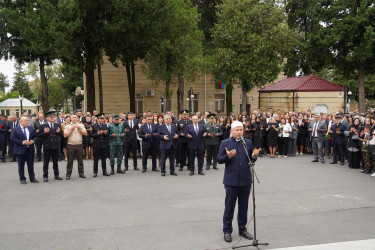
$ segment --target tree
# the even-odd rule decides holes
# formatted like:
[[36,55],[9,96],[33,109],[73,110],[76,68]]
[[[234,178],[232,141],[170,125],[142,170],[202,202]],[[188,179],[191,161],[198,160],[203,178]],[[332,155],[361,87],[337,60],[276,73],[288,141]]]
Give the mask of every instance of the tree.
[[111,16],[108,17],[108,21],[106,27],[105,52],[114,66],[118,68],[118,61],[125,67],[129,94],[130,111],[135,112],[135,87],[136,83],[135,74],[135,69],[136,61],[144,58],[151,47],[154,41],[156,27],[160,14],[159,9],[163,1],[137,0],[113,0],[114,11]]
[[20,95],[21,95],[25,98],[31,100],[32,98],[32,94],[30,90],[30,87],[27,80],[21,64],[15,63],[15,66],[16,72],[14,73],[13,84],[11,89],[11,93],[12,92],[18,91]]
[[[359,106],[360,113],[365,111],[365,86],[366,76],[375,73],[375,69],[373,66],[375,62],[375,21],[374,17],[375,7],[373,0],[364,0],[352,1],[348,0],[330,1],[316,0],[316,2],[307,8],[305,14],[295,11],[294,14],[296,20],[306,18],[308,21],[313,19],[319,22],[310,34],[311,39],[307,39],[300,52],[307,55],[307,61],[315,71],[319,71],[327,67],[337,70],[346,78],[350,80],[354,74],[357,79]],[[321,60],[321,63],[312,63]]]
[[0,73],[0,90],[3,92],[5,92],[5,88],[10,86],[8,81],[7,76],[2,73]]
[[213,68],[215,73],[222,73],[232,80],[232,78],[242,87],[242,111],[246,111],[247,101],[246,93],[256,86],[260,87],[269,82],[275,80],[280,72],[288,51],[292,49],[297,38],[297,34],[288,28],[285,15],[283,9],[277,6],[271,1],[249,0],[228,0],[218,7],[218,20],[213,30],[213,36],[215,47],[215,54],[213,57]]
[[[170,110],[170,105],[169,101],[171,97],[172,93],[170,86],[180,79],[188,79],[193,80],[203,63],[201,56],[202,52],[203,33],[198,28],[199,16],[196,8],[189,3],[181,0],[167,0],[161,10],[160,20],[155,24],[155,30],[157,30],[156,41],[145,58],[146,66],[144,70],[150,79],[154,80],[157,84],[161,83],[165,84],[166,105],[166,109]],[[183,93],[183,88],[179,91]]]
[[33,1],[2,1],[0,15],[1,27],[5,28],[4,32],[0,33],[1,37],[2,50],[1,54],[6,58],[14,57],[19,63],[37,61],[39,64],[40,76],[40,80],[42,88],[42,105],[44,111],[48,111],[49,107],[48,102],[48,88],[45,69],[45,65],[50,65],[54,59],[69,53],[67,47],[69,38],[72,37],[78,23],[77,21],[72,21],[71,1],[47,0],[35,0]]

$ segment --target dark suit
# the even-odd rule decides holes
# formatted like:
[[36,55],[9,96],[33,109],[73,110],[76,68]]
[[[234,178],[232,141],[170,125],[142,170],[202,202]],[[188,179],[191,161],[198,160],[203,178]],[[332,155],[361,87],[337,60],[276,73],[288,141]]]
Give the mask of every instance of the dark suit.
[[[27,139],[24,134],[21,125],[12,129],[11,136],[11,140],[14,144],[13,154],[17,155],[18,164],[18,168],[19,176],[21,181],[26,179],[24,175],[24,167],[26,161],[27,163],[28,171],[30,180],[35,179],[34,166],[34,155],[35,151],[34,144],[26,146],[27,145],[23,145],[23,141]],[[29,133],[28,137],[29,141],[33,140],[34,142],[38,139],[34,129],[30,126],[26,126],[25,130],[28,129]]]
[[108,133],[107,134],[98,134],[99,131],[106,131],[108,132],[107,126],[105,123],[100,124],[96,123],[92,126],[91,136],[93,139],[93,144],[92,144],[94,151],[93,153],[94,157],[94,161],[93,170],[94,174],[97,174],[98,170],[98,164],[100,158],[101,160],[103,173],[106,173],[106,160],[108,153]]
[[[239,232],[242,233],[246,230],[247,218],[248,202],[252,181],[252,177],[249,165],[249,161],[243,144],[232,137],[222,141],[220,145],[217,158],[217,162],[221,164],[225,163],[225,169],[223,183],[225,186],[226,193],[224,214],[223,219],[223,230],[224,234],[231,234],[233,230],[232,223],[234,211],[237,199],[238,199],[238,219]],[[256,159],[252,157],[253,147],[251,140],[245,139],[247,151],[251,161],[255,163]],[[235,148],[236,154],[231,158],[229,158],[226,152],[226,148],[230,151]]]
[[[11,133],[9,133],[8,137],[9,137],[8,139],[9,143],[9,147],[8,152],[9,156],[11,156],[13,161],[15,161],[15,157],[16,158],[14,154],[13,153],[14,144],[10,139],[10,137]],[[18,120],[15,122],[8,122],[8,130],[11,129],[12,129],[18,126],[19,125],[19,121]]]
[[[170,165],[170,172],[173,173],[175,172],[174,162],[175,158],[175,150],[178,148],[177,139],[174,139],[174,136],[177,135],[177,128],[175,124],[171,123],[170,125],[171,131],[169,132],[165,123],[161,125],[160,125],[157,133],[160,140],[160,145],[159,145],[161,153],[161,173],[165,173],[165,166],[166,158],[169,157]],[[165,140],[163,136],[167,135],[169,139],[170,140]]]
[[[42,144],[43,139],[38,136],[37,140],[35,142],[37,152],[37,156],[38,160],[41,159],[41,153],[43,142]],[[46,122],[45,120],[41,121],[38,118],[37,120],[34,124],[34,128],[37,134],[39,134],[40,126]]]
[[138,123],[137,121],[133,120],[133,126],[131,129],[130,124],[130,120],[128,120],[123,123],[125,131],[127,128],[129,132],[125,132],[124,140],[125,154],[125,169],[129,168],[128,167],[128,159],[130,155],[130,151],[134,152],[133,153],[133,165],[135,169],[137,166],[137,145],[138,141],[137,137]]
[[[332,134],[332,142],[333,146],[334,154],[333,162],[337,162],[338,158],[338,156],[340,156],[340,160],[343,164],[345,160],[345,150],[347,139],[344,133],[346,129],[346,127],[344,124],[340,123],[338,127],[336,122],[334,122],[331,128]],[[336,132],[340,131],[340,133],[339,134]]]
[[178,145],[179,153],[178,157],[179,157],[180,168],[183,168],[183,166],[189,166],[189,161],[187,164],[186,161],[187,156],[189,156],[188,144],[187,131],[187,126],[193,123],[192,122],[190,119],[182,119],[176,122],[178,123],[176,124],[179,137],[178,140]]
[[[158,126],[155,124],[150,124],[151,126],[151,130],[149,130],[149,124],[146,123],[141,126],[139,133],[139,137],[142,138],[142,165],[143,169],[147,169],[147,161],[148,155],[151,155],[152,161],[152,170],[156,170],[156,166],[157,148],[158,144],[157,140],[157,136],[153,136],[154,133],[157,133]],[[150,134],[151,136],[147,138],[145,134]]]
[[[58,161],[59,140],[58,139],[62,134],[62,130],[60,124],[56,123],[52,123],[52,128],[48,122],[40,126],[39,129],[38,138],[41,138],[43,146],[43,156],[44,160],[43,165],[43,178],[48,178],[48,168],[49,162],[52,156],[54,175],[55,177],[59,176]],[[44,129],[45,129],[48,128],[51,130],[47,133],[44,133]],[[58,128],[59,129],[61,130],[57,133]]]
[[1,159],[5,161],[6,144],[7,136],[8,127],[6,122],[4,120],[0,120],[0,149],[2,152]]
[[204,126],[205,125],[199,124],[198,125],[198,134],[196,134],[195,129],[195,124],[191,124],[187,126],[187,133],[193,137],[189,139],[188,138],[189,156],[189,161],[190,165],[189,167],[190,171],[194,172],[195,170],[195,154],[197,155],[198,161],[198,171],[203,171],[204,155],[204,141],[203,134],[205,133]]

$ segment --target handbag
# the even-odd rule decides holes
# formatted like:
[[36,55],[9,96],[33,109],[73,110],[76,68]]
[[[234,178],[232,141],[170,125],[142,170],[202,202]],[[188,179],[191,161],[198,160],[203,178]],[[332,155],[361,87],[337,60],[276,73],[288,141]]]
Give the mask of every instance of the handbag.
[[359,135],[354,134],[353,136],[352,134],[352,140],[359,140]]

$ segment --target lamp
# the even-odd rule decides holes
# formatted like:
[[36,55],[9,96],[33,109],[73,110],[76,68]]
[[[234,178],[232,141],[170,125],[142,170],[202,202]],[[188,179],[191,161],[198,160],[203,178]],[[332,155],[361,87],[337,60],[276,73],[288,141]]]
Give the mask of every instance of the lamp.
[[353,94],[351,90],[350,92],[349,90],[348,95],[352,95]]

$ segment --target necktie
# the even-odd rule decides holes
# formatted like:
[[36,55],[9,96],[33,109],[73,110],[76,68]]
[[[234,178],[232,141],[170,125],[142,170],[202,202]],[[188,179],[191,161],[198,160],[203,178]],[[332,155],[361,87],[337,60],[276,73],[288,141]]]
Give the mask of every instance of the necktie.
[[199,126],[195,125],[195,132],[197,136],[198,134],[198,127]]
[[131,120],[130,125],[131,130],[133,127],[133,122]]
[[16,122],[13,122],[13,127],[16,127]]
[[167,127],[170,134],[171,132],[170,125],[167,125]]
[[23,133],[25,137],[25,140],[27,140],[27,135],[25,129],[25,127],[23,127]]
[[316,130],[318,123],[319,122],[315,122],[315,124],[313,132],[313,135],[315,138],[316,134]]
[[54,127],[52,122],[51,125],[51,129],[55,128]]
[[149,126],[149,130],[150,136],[152,132],[151,128],[151,125],[147,125]]

